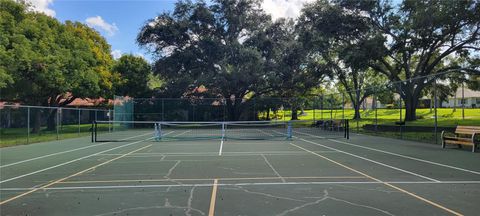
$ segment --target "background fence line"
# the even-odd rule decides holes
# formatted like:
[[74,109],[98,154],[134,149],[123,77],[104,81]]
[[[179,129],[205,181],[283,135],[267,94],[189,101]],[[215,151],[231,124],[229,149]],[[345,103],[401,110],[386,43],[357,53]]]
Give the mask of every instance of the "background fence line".
[[[311,120],[313,125],[320,121],[331,121],[339,119],[351,119],[351,130],[358,133],[435,143],[439,144],[439,135],[442,130],[453,130],[456,125],[480,125],[480,92],[476,91],[477,96],[471,97],[473,91],[468,93],[470,98],[466,98],[467,88],[463,81],[449,80],[444,73],[433,76],[427,76],[348,91],[343,91],[337,88],[335,93],[323,91],[317,95],[305,95],[295,98],[255,96],[249,99],[213,98],[202,97],[178,98],[134,98],[115,96],[113,109],[32,106],[26,105],[0,105],[0,146],[4,146],[76,137],[87,135],[90,129],[89,123],[96,120],[173,121],[226,121],[265,120],[277,122],[282,121],[287,121],[295,117],[301,120]],[[407,100],[400,93],[409,92],[408,85],[414,83],[430,83],[423,91],[416,105],[416,121],[407,121]],[[366,94],[364,101],[354,101],[356,94]],[[451,83],[462,82],[457,84],[457,89],[446,91]]]

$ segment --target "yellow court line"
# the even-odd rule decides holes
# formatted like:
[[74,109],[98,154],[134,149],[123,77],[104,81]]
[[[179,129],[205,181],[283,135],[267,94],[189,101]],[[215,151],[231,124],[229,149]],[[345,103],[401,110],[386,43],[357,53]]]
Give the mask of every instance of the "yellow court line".
[[[59,182],[59,184],[78,184],[99,183],[108,183],[143,182],[160,182],[167,181],[165,182],[174,181],[210,181],[215,179],[209,178],[188,178],[186,179],[129,179],[121,180],[123,179],[117,180],[105,180],[83,181],[67,181]],[[302,176],[298,177],[282,177],[285,179],[362,179],[367,177],[361,176],[327,176],[311,177]],[[261,180],[282,179],[276,176],[274,177],[260,177],[238,178],[216,178],[216,179],[224,181],[247,180]]]
[[380,180],[362,172],[343,164],[333,160],[329,158],[314,152],[299,146],[292,143],[289,143],[292,145],[303,150],[313,154],[331,162],[338,165],[343,167],[349,170],[364,176],[370,179],[383,184],[404,193],[430,204],[436,207],[444,210],[455,215],[464,215],[439,204],[422,197],[406,190],[386,182],[384,182]]
[[0,202],[0,205],[2,205],[9,202],[35,192],[39,190],[44,189],[53,185],[61,182],[68,179],[86,172],[106,164],[124,157],[128,155],[139,151],[152,146],[151,144],[140,148],[124,154],[117,157],[104,162],[91,167],[73,174],[54,181],[41,187],[35,188],[31,190],[13,197],[6,200]]
[[214,179],[214,181],[212,191],[210,205],[209,212],[208,216],[214,216],[215,207],[216,197],[217,189],[218,179]]

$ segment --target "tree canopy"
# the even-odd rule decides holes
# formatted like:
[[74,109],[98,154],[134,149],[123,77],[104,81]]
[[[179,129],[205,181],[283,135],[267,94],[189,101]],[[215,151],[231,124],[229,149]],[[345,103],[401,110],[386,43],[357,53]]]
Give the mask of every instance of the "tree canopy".
[[68,104],[76,98],[107,96],[110,92],[115,81],[115,74],[110,71],[113,62],[110,52],[110,45],[97,32],[81,23],[68,21],[64,24],[51,17],[40,13],[28,12],[25,5],[6,0],[1,0],[0,5],[0,59],[0,75],[9,78],[0,83],[3,87],[2,97],[9,100],[20,101],[28,104],[37,105],[62,106]]
[[120,81],[116,83],[115,90],[115,95],[118,95],[134,97],[148,97],[149,90],[148,82],[150,81],[152,72],[150,65],[143,57],[135,56],[131,54],[120,56],[120,58],[115,62],[113,69],[120,77]]

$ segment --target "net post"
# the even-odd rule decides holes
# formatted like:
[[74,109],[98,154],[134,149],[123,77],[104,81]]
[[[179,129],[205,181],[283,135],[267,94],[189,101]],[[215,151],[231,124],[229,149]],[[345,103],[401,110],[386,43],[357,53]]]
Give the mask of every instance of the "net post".
[[155,132],[154,130],[155,141],[160,141],[162,138],[162,134],[161,123],[157,122],[155,123],[154,124],[154,128]]
[[94,121],[94,126],[93,130],[94,134],[93,133],[94,138],[93,136],[94,139],[94,142],[97,142],[97,132],[98,130],[97,121]]
[[92,120],[91,127],[91,142],[94,143],[94,123]]
[[222,122],[222,140],[225,140],[226,138],[226,123],[224,122]]
[[349,139],[350,126],[349,125],[349,121],[347,118],[347,139]]

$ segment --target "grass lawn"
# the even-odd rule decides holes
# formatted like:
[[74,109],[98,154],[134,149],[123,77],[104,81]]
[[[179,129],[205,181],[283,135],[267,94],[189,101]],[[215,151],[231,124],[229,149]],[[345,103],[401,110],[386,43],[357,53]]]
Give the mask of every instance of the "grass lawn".
[[[441,131],[437,131],[436,136],[433,130],[430,132],[420,132],[408,127],[415,126],[423,126],[434,127],[434,110],[426,109],[417,109],[417,115],[418,119],[415,121],[408,122],[401,128],[399,126],[397,131],[381,132],[370,131],[363,128],[364,124],[375,124],[375,110],[361,110],[361,115],[362,119],[358,120],[350,120],[350,129],[352,133],[361,133],[371,135],[405,139],[410,140],[414,140],[429,143],[440,143],[440,135]],[[462,110],[458,108],[454,111],[450,108],[439,108],[437,111],[437,125],[440,127],[454,127],[458,125],[471,125],[480,126],[480,109],[465,109],[464,114],[466,118],[462,119]],[[343,111],[341,110],[314,110],[305,110],[303,115],[299,115],[299,120],[305,120],[338,119],[352,119],[354,115],[354,110],[348,109]],[[395,123],[400,121],[400,111],[397,109],[377,109],[377,125],[396,125]],[[279,111],[277,114],[277,120],[289,120],[291,116],[291,111]],[[402,120],[404,120],[405,114],[405,110],[402,110]],[[260,117],[265,117],[264,113]]]
[[51,131],[46,130],[46,127],[41,127],[40,132],[38,133],[32,133],[28,134],[27,128],[0,128],[0,147],[4,147],[18,145],[41,142],[56,140],[74,138],[84,136],[91,136],[91,124],[82,124],[80,125],[63,125],[58,128],[58,134],[57,130]]
[[[437,111],[437,121],[439,126],[473,125],[480,125],[480,109],[465,109],[465,119],[462,119],[462,110],[458,108],[455,112],[450,108],[439,108]],[[339,110],[314,110],[305,110],[303,115],[299,115],[299,120],[316,120],[333,118],[334,119],[352,119],[354,115],[354,110],[350,109],[346,109],[343,113],[340,108]],[[384,124],[393,125],[400,120],[400,111],[397,109],[377,109],[377,118],[378,124]],[[428,109],[417,109],[417,116],[419,119],[411,122],[407,122],[407,125],[412,126],[434,126],[434,112],[427,108]],[[375,120],[375,111],[370,109],[360,111],[362,119],[359,122],[360,126],[367,124],[374,124]],[[291,111],[279,111],[277,114],[277,120],[290,120],[291,115]],[[402,121],[405,116],[405,110],[402,111]],[[261,118],[267,115],[263,113],[259,115]]]

